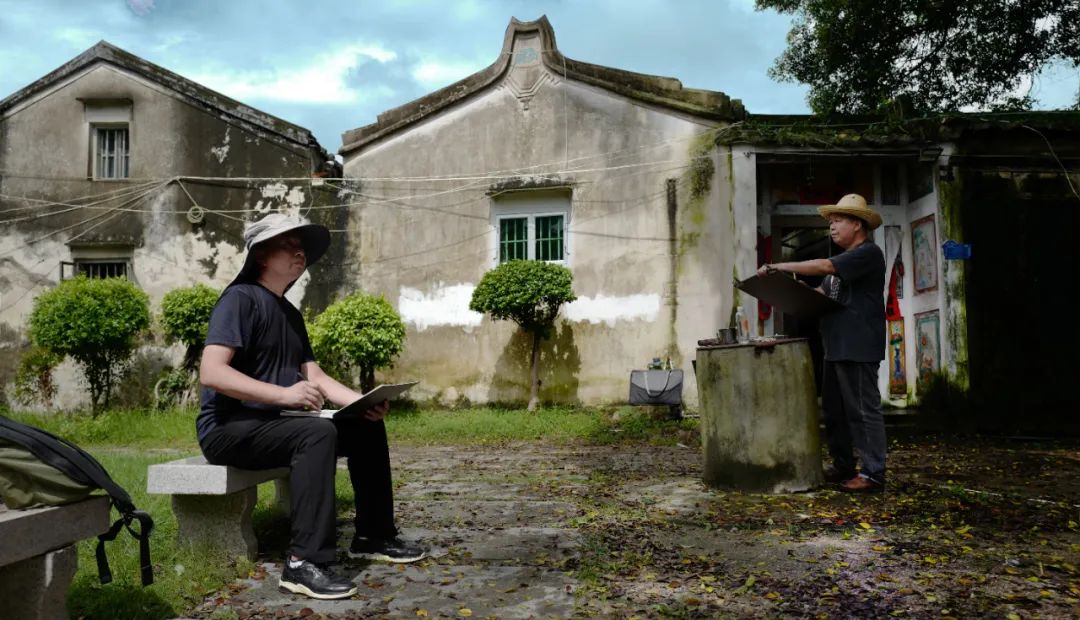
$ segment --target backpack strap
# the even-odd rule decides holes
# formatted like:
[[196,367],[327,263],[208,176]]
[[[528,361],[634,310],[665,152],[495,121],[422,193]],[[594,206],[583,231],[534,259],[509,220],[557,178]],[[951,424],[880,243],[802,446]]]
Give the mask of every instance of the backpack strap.
[[[112,575],[103,543],[115,540],[121,529],[125,528],[135,538],[139,540],[140,556],[140,574],[143,587],[153,584],[153,574],[149,548],[149,538],[154,528],[154,523],[149,514],[143,511],[133,510],[114,522],[108,531],[98,536],[98,543],[95,551],[99,574],[101,584],[109,584],[112,580]],[[139,520],[139,531],[133,530],[130,525],[133,520]]]

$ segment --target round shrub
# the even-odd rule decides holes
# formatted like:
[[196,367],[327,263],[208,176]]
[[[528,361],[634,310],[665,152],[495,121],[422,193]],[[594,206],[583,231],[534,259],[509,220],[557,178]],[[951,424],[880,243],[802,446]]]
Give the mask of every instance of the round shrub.
[[366,391],[374,387],[374,370],[391,366],[394,358],[402,351],[405,338],[405,326],[395,309],[383,297],[357,292],[332,304],[311,322],[309,335],[316,358],[322,367],[343,379],[354,369],[359,370],[362,389]]
[[137,336],[148,327],[150,319],[148,296],[126,278],[91,279],[80,276],[62,282],[55,288],[36,297],[30,319],[30,337],[34,345],[47,349],[58,355],[69,355],[80,364],[89,387],[92,406],[95,412],[108,403],[114,382],[124,370],[135,348]]
[[180,341],[189,347],[200,347],[205,341],[211,314],[221,292],[202,284],[197,284],[193,286],[175,289],[163,296],[161,304],[161,323],[167,336],[172,339]]

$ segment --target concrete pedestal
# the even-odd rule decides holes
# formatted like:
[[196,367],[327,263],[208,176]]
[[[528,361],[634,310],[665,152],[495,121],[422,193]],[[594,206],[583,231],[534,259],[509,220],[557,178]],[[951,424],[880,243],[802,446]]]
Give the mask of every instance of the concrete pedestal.
[[0,612],[0,617],[49,620],[69,618],[65,599],[77,568],[77,549],[73,544],[63,548],[32,557],[0,568],[0,598],[3,602],[3,608]]
[[809,348],[805,339],[776,340],[772,346],[752,344],[702,347],[697,350],[696,369],[701,415],[701,432],[704,455],[704,480],[708,485],[754,492],[780,493],[806,490],[823,484],[819,429],[819,417]]

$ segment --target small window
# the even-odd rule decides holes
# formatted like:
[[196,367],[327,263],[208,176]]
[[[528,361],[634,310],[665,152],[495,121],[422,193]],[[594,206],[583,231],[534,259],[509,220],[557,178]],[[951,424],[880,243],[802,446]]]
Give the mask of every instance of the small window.
[[499,264],[512,260],[539,260],[547,262],[565,262],[570,254],[567,231],[570,220],[571,201],[569,191],[528,190],[508,193],[493,199],[491,217],[497,237],[492,250]]
[[77,260],[73,261],[62,261],[60,270],[61,280],[65,280],[80,275],[84,275],[89,278],[110,278],[117,277],[128,278],[129,263],[125,260],[106,260],[102,261],[90,260]]
[[564,252],[564,215],[550,215],[535,218],[536,231],[535,258],[542,261],[562,261]]
[[516,259],[529,260],[539,260],[549,262],[561,262],[565,260],[565,213],[542,215],[510,216],[498,217],[498,228],[499,264]]
[[120,179],[129,177],[129,132],[127,127],[94,127],[95,144],[94,179]]
[[528,217],[506,218],[500,220],[499,245],[499,263],[517,259],[526,259],[528,246],[527,229]]
[[90,278],[107,278],[120,277],[127,278],[127,262],[77,262],[76,267],[78,274],[84,274]]

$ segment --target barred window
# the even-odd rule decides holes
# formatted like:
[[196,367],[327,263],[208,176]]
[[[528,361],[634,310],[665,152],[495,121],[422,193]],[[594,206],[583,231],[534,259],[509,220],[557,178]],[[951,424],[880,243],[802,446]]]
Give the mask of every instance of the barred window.
[[105,278],[120,277],[127,278],[127,262],[77,262],[76,267],[78,274],[84,274],[90,278]]
[[535,217],[535,259],[545,261],[562,261],[564,257],[564,215],[559,215]]
[[528,258],[527,253],[528,245],[527,228],[528,218],[523,217],[519,218],[502,218],[499,223],[499,264],[512,260]]
[[491,246],[492,258],[499,264],[515,259],[565,263],[571,255],[571,243],[568,232],[571,221],[571,195],[567,188],[557,188],[506,192],[495,197],[491,204],[491,223],[496,234]]
[[117,179],[129,177],[129,132],[127,127],[96,127],[95,132],[95,161],[94,178],[101,179]]

